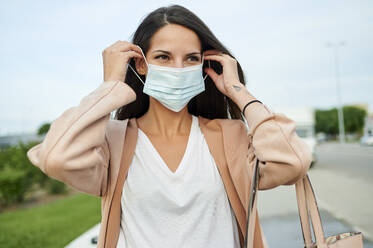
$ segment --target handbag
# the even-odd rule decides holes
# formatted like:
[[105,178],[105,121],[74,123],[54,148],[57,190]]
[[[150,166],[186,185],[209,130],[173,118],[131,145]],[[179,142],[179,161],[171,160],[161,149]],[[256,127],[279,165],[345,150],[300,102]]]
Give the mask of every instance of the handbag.
[[[308,174],[295,184],[298,209],[305,248],[363,248],[363,238],[361,232],[348,232],[330,236],[325,238],[319,211],[313,189]],[[257,158],[253,171],[250,189],[250,198],[248,212],[248,216],[246,224],[246,236],[244,242],[244,248],[253,248],[254,235],[257,207],[257,196],[259,177],[259,161]],[[312,240],[310,221],[315,239],[315,241]]]

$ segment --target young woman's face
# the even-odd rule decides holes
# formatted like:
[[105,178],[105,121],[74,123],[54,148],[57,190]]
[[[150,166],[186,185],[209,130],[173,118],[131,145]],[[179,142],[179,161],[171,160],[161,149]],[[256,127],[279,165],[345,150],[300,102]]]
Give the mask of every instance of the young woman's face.
[[[201,43],[197,35],[191,30],[183,26],[176,24],[168,24],[156,32],[151,39],[149,49],[146,54],[146,58],[149,64],[153,64],[163,66],[181,68],[196,65],[202,63],[202,58]],[[146,65],[143,60],[138,71],[142,74],[147,73]]]

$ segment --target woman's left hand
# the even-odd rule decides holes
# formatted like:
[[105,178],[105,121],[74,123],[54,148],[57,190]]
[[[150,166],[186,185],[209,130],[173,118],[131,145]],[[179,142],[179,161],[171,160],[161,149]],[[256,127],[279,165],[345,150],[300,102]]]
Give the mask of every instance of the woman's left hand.
[[246,90],[245,86],[240,82],[238,72],[236,59],[226,54],[221,53],[220,51],[214,50],[208,50],[204,52],[204,60],[211,60],[219,62],[222,65],[223,71],[221,74],[217,74],[212,68],[205,68],[204,72],[205,71],[210,77],[214,82],[219,91],[232,99],[237,93],[241,91]]

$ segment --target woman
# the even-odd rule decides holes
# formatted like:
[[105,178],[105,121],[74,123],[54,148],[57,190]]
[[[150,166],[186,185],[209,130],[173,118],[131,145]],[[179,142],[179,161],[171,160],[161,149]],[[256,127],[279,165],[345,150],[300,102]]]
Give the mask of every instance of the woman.
[[[199,18],[183,7],[174,5],[155,10],[146,17],[135,32],[132,42],[118,41],[103,51],[104,81],[99,87],[83,99],[78,106],[70,108],[54,121],[43,142],[27,151],[29,159],[45,173],[83,192],[102,197],[102,217],[98,247],[242,247],[245,236],[251,171],[255,160],[259,158],[260,174],[259,189],[269,189],[281,185],[293,184],[305,175],[310,165],[311,155],[307,145],[296,135],[294,122],[283,115],[273,113],[246,89],[242,70],[239,64]],[[262,234],[258,218],[254,239],[255,247],[264,247]],[[117,109],[115,120],[110,120],[110,113]],[[248,131],[243,121],[248,122]]]

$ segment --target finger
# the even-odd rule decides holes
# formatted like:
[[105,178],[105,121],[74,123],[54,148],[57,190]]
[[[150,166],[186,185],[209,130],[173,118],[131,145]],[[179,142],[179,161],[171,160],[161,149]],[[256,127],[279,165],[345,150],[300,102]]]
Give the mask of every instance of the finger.
[[203,54],[205,55],[203,56],[212,55],[217,55],[222,54],[222,52],[216,49],[209,49],[211,50],[206,50]]
[[118,45],[119,44],[123,43],[122,44],[127,42],[125,41],[117,40],[115,43],[112,44],[107,48],[111,49],[115,49]]
[[223,57],[227,59],[232,61],[236,61],[237,60],[233,57],[227,54],[222,54]]
[[131,51],[129,50],[135,51],[139,54],[142,55],[142,51],[140,47],[134,44],[126,42],[121,42],[123,43],[118,43],[116,49],[117,49],[122,52]]
[[137,58],[143,59],[142,58],[144,57],[141,55],[137,53],[139,52],[133,51],[128,51],[124,52],[124,57],[125,55],[128,59],[136,57]]
[[211,68],[205,68],[204,70],[208,75],[214,82],[217,82],[219,75],[220,74],[218,74]]
[[205,58],[203,59],[208,60],[212,60],[220,62],[224,67],[225,62],[225,58],[221,56],[217,55],[208,55],[203,57]]

